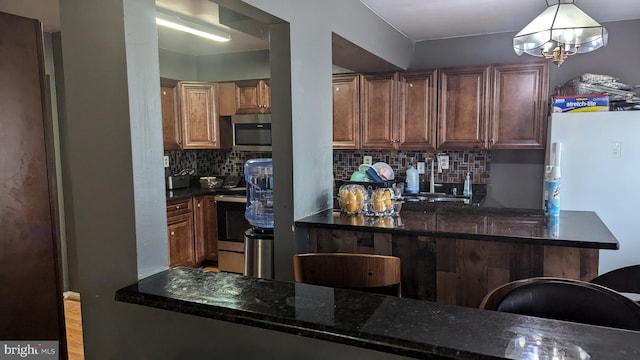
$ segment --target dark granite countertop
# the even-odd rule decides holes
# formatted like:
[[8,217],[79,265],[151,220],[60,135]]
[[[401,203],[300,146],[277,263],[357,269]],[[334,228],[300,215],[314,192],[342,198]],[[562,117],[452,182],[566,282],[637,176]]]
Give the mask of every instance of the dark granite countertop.
[[558,217],[552,218],[545,217],[541,211],[528,209],[489,208],[467,206],[465,207],[438,207],[423,211],[402,210],[399,216],[377,217],[367,217],[360,215],[349,215],[333,210],[327,210],[295,221],[296,226],[386,233],[447,238],[510,242],[531,244],[617,250],[620,246],[617,240],[595,212],[583,211],[562,211]]
[[219,193],[216,189],[212,189],[202,188],[198,186],[192,186],[192,187],[169,190],[166,191],[166,197],[167,201],[203,195],[215,195]]
[[549,358],[553,349],[568,354],[576,354],[581,351],[590,355],[592,359],[640,359],[640,348],[637,344],[640,332],[624,330],[439,304],[435,303],[297,283],[260,279],[225,273],[214,273],[192,268],[174,268],[154,275],[117,291],[116,300],[187,314],[252,326],[416,358],[445,359],[533,359],[536,352],[540,358]]

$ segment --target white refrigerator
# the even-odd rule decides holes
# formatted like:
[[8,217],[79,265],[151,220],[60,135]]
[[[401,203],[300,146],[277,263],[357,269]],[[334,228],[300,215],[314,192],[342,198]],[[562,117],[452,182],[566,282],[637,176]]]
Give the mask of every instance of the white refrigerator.
[[595,211],[620,243],[620,250],[601,250],[599,258],[599,274],[624,266],[640,264],[640,111],[613,111],[608,112],[554,113],[551,118],[548,148],[549,153],[553,143],[559,143],[561,151],[560,160],[561,169],[560,210],[574,210]]

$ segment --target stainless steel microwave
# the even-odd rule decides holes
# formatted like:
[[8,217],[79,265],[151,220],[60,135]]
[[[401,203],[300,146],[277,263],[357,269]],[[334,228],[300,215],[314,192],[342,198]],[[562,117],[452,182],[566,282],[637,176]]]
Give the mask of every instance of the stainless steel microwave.
[[272,151],[272,145],[271,120],[271,114],[247,114],[245,115],[236,115],[232,116],[233,150],[250,151]]

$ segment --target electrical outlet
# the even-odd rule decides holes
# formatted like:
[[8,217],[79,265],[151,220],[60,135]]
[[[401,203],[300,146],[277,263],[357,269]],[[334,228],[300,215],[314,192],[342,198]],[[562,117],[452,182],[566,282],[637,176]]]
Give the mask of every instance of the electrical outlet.
[[440,164],[440,168],[443,169],[449,169],[449,156],[447,155],[441,155],[437,157]]
[[417,164],[417,168],[418,174],[424,174],[425,172],[425,162],[418,162]]
[[164,167],[167,168],[169,167],[169,156],[165,156],[163,157]]
[[620,158],[621,156],[621,142],[611,142],[611,157],[614,158]]
[[372,165],[372,156],[364,156],[363,159],[363,163],[368,165]]

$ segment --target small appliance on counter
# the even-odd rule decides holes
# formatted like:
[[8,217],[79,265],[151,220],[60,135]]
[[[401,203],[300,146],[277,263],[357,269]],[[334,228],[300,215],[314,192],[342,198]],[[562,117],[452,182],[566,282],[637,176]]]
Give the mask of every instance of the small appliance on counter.
[[195,174],[195,170],[191,169],[185,169],[173,175],[168,176],[166,180],[166,186],[167,190],[172,190],[182,188],[186,188],[190,186],[190,182],[191,180],[190,176]]
[[274,240],[273,231],[274,222],[273,211],[273,179],[272,158],[266,159],[251,159],[246,162],[244,170],[247,192],[245,217],[252,227],[245,231],[245,252],[244,275],[262,278],[273,279],[273,244]]

